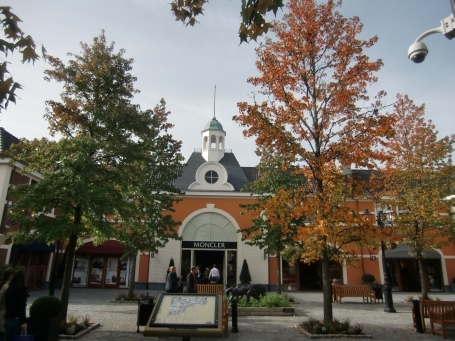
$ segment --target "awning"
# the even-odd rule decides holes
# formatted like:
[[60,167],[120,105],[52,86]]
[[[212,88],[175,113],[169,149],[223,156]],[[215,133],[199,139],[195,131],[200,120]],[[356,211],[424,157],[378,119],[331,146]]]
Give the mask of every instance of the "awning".
[[32,244],[14,244],[13,246],[16,250],[25,251],[29,251],[44,252],[51,253],[55,251],[55,246],[53,245],[48,245],[45,243],[35,242],[30,243]]
[[[397,248],[390,250],[389,249],[385,251],[385,257],[389,259],[393,258],[396,259],[416,259],[410,255],[408,251],[413,249],[410,247],[406,245],[398,245]],[[439,253],[433,250],[426,250],[424,258],[427,259],[441,259],[441,257]]]
[[76,254],[88,254],[119,255],[123,255],[125,251],[123,246],[119,242],[115,240],[109,240],[104,243],[97,246],[94,245],[93,242],[89,242],[83,245],[77,250],[76,249]]

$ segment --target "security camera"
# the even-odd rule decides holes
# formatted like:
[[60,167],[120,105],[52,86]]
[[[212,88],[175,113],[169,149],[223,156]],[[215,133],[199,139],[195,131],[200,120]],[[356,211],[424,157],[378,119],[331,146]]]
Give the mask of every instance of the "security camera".
[[422,42],[414,42],[408,49],[408,58],[410,59],[415,63],[420,63],[424,61],[428,53],[428,49],[426,45]]

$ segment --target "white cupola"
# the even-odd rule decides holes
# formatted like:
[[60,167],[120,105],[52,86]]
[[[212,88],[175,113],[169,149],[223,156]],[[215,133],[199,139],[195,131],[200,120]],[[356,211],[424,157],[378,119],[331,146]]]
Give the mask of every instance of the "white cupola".
[[226,133],[223,129],[222,125],[218,122],[215,116],[207,123],[202,131],[202,154],[203,158],[207,161],[219,162],[224,156],[225,144],[225,139]]

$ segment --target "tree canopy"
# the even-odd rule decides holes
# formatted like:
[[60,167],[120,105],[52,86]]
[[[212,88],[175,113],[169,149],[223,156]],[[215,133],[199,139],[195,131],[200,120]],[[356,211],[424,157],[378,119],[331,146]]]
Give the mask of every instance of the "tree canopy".
[[170,113],[166,110],[164,99],[152,110],[141,110],[139,106],[132,103],[133,95],[139,91],[134,88],[136,78],[131,74],[133,59],[124,58],[124,49],[114,52],[114,43],[108,44],[103,31],[100,36],[94,38],[92,46],[81,42],[81,54],[69,54],[70,59],[66,64],[56,57],[49,56],[50,69],[45,71],[47,80],[62,83],[61,101],[48,100],[45,118],[49,123],[50,132],[61,139],[54,141],[45,139],[29,141],[23,140],[8,151],[13,163],[26,161],[21,173],[39,173],[43,179],[34,185],[19,185],[10,190],[15,202],[11,218],[21,223],[22,228],[15,237],[15,241],[38,240],[50,243],[56,240],[68,240],[65,269],[62,292],[63,317],[66,317],[75,250],[83,238],[93,237],[95,244],[114,237],[124,244],[127,254],[135,254],[142,249],[156,252],[171,238],[177,238],[170,212],[179,192],[171,183],[179,174],[183,158],[180,153],[181,142],[175,140],[169,132],[173,125],[167,121]]
[[452,194],[455,186],[455,170],[452,164],[451,156],[455,139],[455,135],[438,139],[438,134],[432,122],[425,119],[425,105],[418,106],[407,95],[398,95],[394,107],[394,113],[396,120],[394,127],[394,133],[390,138],[387,150],[389,157],[383,170],[383,190],[382,195],[388,198],[384,204],[398,209],[399,213],[393,227],[397,239],[402,243],[410,246],[413,256],[418,260],[422,293],[423,297],[428,298],[428,291],[426,281],[427,275],[423,262],[425,258],[425,252],[435,248],[439,249],[450,244],[455,232],[455,224],[451,218],[440,213],[455,205],[455,200],[449,201],[444,198]]
[[245,137],[255,137],[257,146],[263,150],[267,149],[285,157],[287,163],[283,164],[282,170],[291,169],[293,173],[307,179],[307,186],[286,191],[292,196],[281,205],[291,205],[293,218],[306,223],[300,224],[296,238],[304,243],[303,259],[307,262],[321,259],[324,296],[324,320],[332,321],[331,288],[329,259],[349,259],[342,254],[350,247],[360,243],[364,245],[373,242],[375,230],[372,223],[365,221],[356,209],[346,204],[346,199],[365,194],[352,184],[356,179],[342,172],[342,166],[354,164],[359,167],[372,168],[380,161],[385,159],[385,155],[378,147],[385,143],[386,137],[391,130],[393,119],[390,115],[380,113],[382,92],[378,93],[368,108],[360,107],[358,103],[369,103],[368,86],[376,82],[375,74],[382,66],[382,60],[370,61],[364,51],[377,43],[377,36],[363,41],[357,37],[363,29],[358,17],[344,18],[336,9],[342,1],[329,1],[322,3],[312,0],[290,0],[287,4],[289,11],[272,29],[277,39],[266,38],[256,50],[259,75],[248,79],[249,83],[259,88],[252,103],[238,102],[239,114],[233,117],[244,128]]
[[[11,55],[15,50],[22,54],[22,63],[29,62],[34,62],[40,58],[36,51],[37,46],[32,37],[24,33],[19,27],[18,23],[21,22],[20,18],[11,11],[11,7],[7,6],[0,6],[0,22],[3,27],[4,38],[0,40],[0,50],[7,57],[9,52]],[[16,95],[15,91],[22,88],[20,84],[14,81],[12,75],[8,76],[9,72],[7,68],[8,61],[4,60],[1,64],[0,69],[0,112],[8,107],[9,102],[16,103]],[[41,52],[43,57],[46,58],[46,51],[43,45],[41,47],[42,51]]]
[[[241,19],[239,30],[240,43],[255,40],[260,36],[268,32],[268,30],[274,25],[270,22],[267,22],[264,17],[268,12],[272,12],[276,16],[278,9],[284,7],[283,0],[242,0],[240,13]],[[194,26],[197,22],[197,16],[203,14],[205,4],[209,2],[208,0],[172,0],[171,5],[171,10],[177,21],[181,21],[186,25]]]

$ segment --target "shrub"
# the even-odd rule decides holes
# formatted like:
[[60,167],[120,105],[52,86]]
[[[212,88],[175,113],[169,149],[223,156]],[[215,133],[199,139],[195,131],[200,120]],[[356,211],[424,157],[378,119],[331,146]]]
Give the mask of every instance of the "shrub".
[[275,307],[290,307],[289,302],[285,295],[273,294],[266,294],[266,296],[261,296],[259,301],[251,297],[249,303],[246,302],[246,298],[244,297],[238,301],[238,307],[266,307],[270,308]]
[[61,303],[59,299],[53,296],[44,296],[35,300],[32,304],[30,308],[30,317],[41,317],[52,318],[60,314],[62,307]]
[[248,264],[245,258],[242,265],[241,272],[239,278],[241,283],[244,284],[248,284],[252,281],[251,276],[249,270]]
[[300,325],[308,332],[312,334],[335,334],[356,335],[361,334],[363,330],[363,326],[357,322],[355,325],[351,326],[349,318],[343,321],[334,318],[332,322],[325,323],[321,320],[316,319],[313,317],[309,317],[309,319]]
[[375,277],[371,274],[364,274],[362,277],[363,282],[368,283],[373,283],[375,281]]

